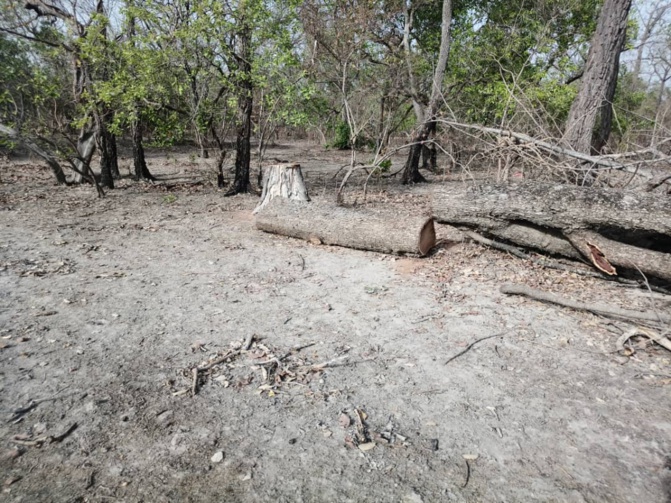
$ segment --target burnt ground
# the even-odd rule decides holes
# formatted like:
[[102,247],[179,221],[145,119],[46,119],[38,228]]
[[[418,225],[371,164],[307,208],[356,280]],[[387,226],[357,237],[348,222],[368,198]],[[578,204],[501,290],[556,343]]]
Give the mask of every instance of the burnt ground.
[[[255,231],[251,212],[258,198],[252,195],[223,198],[211,165],[181,151],[153,152],[148,167],[162,178],[156,185],[120,180],[118,189],[98,200],[92,187],[56,187],[46,169],[26,160],[0,166],[0,466],[3,500],[8,502],[141,501],[275,501],[662,502],[671,501],[671,354],[641,339],[622,354],[615,342],[632,325],[498,293],[503,282],[518,282],[584,301],[599,300],[623,307],[662,311],[671,309],[669,299],[611,283],[542,268],[470,243],[445,242],[428,259],[404,258],[308,243]],[[333,197],[332,173],[348,156],[300,143],[272,151],[271,156],[301,162],[314,197]],[[393,184],[370,186],[371,201],[422,206],[425,199]],[[192,397],[193,367],[224,359],[198,374],[198,393]],[[348,199],[361,201],[360,178],[352,186]],[[492,335],[449,362],[445,362],[479,339]],[[253,335],[250,351],[234,352]]]

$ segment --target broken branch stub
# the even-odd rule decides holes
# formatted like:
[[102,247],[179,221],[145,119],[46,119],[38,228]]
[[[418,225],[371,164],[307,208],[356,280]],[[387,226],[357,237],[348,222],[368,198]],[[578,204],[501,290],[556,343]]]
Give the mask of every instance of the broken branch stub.
[[435,245],[436,239],[433,218],[420,215],[399,215],[397,211],[386,209],[361,209],[343,208],[331,203],[320,202],[303,203],[275,197],[267,206],[256,214],[256,228],[268,232],[320,243],[385,253],[426,255]]

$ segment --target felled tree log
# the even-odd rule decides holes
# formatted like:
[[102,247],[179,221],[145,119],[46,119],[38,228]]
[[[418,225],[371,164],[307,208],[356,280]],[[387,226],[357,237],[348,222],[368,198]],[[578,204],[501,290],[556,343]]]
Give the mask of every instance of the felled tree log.
[[334,204],[319,202],[308,203],[292,201],[282,198],[275,198],[262,210],[256,215],[256,228],[264,231],[330,245],[388,253],[425,255],[434,247],[436,239],[433,218],[425,216],[409,216],[399,215],[397,211],[377,209],[353,209],[340,207]]
[[453,184],[439,187],[432,194],[433,213],[438,222],[472,227],[481,232],[518,245],[572,258],[583,257],[608,274],[617,274],[618,269],[634,271],[638,269],[646,275],[671,281],[671,199],[644,193],[635,193],[590,187],[586,188],[563,185],[524,183],[526,184],[469,186],[462,184]]
[[310,201],[303,177],[300,165],[293,162],[293,164],[279,164],[266,167],[264,171],[263,188],[261,199],[253,213],[256,214],[268,205],[270,201],[277,197],[282,198],[299,201]]

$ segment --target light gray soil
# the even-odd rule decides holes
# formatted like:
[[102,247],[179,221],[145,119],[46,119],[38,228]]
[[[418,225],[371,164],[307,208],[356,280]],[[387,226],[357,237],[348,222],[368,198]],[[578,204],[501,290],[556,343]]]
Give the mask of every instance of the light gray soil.
[[[502,294],[497,290],[504,282],[519,282],[584,301],[602,301],[629,308],[670,310],[669,301],[610,283],[538,268],[498,252],[467,243],[444,245],[428,259],[402,258],[312,244],[255,231],[251,214],[256,196],[224,198],[207,163],[190,162],[188,154],[154,154],[149,167],[163,178],[157,185],[124,181],[100,201],[91,187],[55,187],[45,169],[29,163],[3,164],[0,174],[0,418],[2,502],[122,501],[333,502],[350,501],[586,502],[671,502],[671,364],[669,352],[639,340],[626,357],[616,351],[615,341],[630,325]],[[312,196],[333,197],[328,175],[345,158],[301,145],[270,154],[305,165]],[[198,375],[198,393],[192,397],[192,368],[235,348],[253,334],[253,347]],[[373,199],[401,205],[424,204],[405,190],[372,188]],[[444,363],[476,340],[493,334],[450,362]],[[36,401],[31,411],[16,411]]]

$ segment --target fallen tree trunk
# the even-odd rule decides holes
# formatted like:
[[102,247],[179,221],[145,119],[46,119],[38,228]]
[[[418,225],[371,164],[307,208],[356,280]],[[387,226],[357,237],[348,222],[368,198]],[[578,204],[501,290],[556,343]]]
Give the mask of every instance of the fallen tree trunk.
[[472,227],[481,232],[518,245],[572,258],[582,257],[592,262],[599,269],[611,275],[616,274],[618,268],[631,271],[639,270],[648,276],[671,281],[671,199],[644,193],[625,192],[591,187],[587,188],[563,185],[524,183],[526,184],[469,186],[462,184],[453,184],[439,187],[432,194],[433,213],[437,222]]
[[319,202],[304,203],[291,201],[284,198],[274,198],[256,216],[256,228],[268,232],[326,244],[387,253],[426,255],[436,243],[435,232],[432,218],[425,216],[401,216],[396,211],[377,209],[354,209],[340,207],[334,204]]

